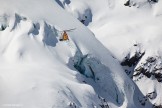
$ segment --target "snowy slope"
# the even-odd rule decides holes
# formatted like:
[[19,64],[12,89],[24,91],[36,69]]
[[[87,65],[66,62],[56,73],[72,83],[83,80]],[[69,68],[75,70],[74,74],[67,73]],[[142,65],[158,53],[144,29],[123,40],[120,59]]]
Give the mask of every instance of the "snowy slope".
[[[76,19],[60,7],[56,1],[50,0],[19,0],[15,1],[11,0],[1,0],[0,11],[0,23],[1,27],[0,34],[0,93],[0,107],[3,108],[10,107],[33,108],[101,108],[106,108],[109,106],[113,108],[136,108],[143,107],[139,102],[138,98],[142,97],[142,93],[138,89],[125,73],[119,62],[113,56],[95,37],[91,31],[89,30]],[[59,40],[62,30],[70,29],[74,28],[76,29],[68,33],[70,40],[61,42]],[[151,107],[151,103],[148,101],[145,107],[147,108]],[[134,94],[134,92],[139,94]]]
[[[80,21],[91,30],[104,46],[109,49],[120,62],[123,67],[125,71],[135,82],[144,95],[143,100],[148,100],[156,106],[162,105],[161,84],[162,75],[161,64],[162,59],[161,58],[161,52],[162,34],[161,30],[162,26],[162,15],[161,17],[162,11],[162,0],[92,0],[71,0],[67,3],[68,0],[60,0],[63,6],[62,7]],[[154,61],[150,62],[151,57]],[[145,102],[141,101],[144,106]]]
[[[99,0],[101,1],[96,0],[92,1],[82,0],[71,0],[71,4],[65,5],[65,9],[75,17],[79,19],[80,21],[80,18],[84,19],[86,24],[86,20],[90,21],[88,26],[102,43],[115,54],[118,59],[122,59],[122,55],[134,44],[139,43],[144,43],[145,48],[146,47],[150,47],[157,44],[158,42],[160,45],[161,27],[162,26],[161,19],[161,4],[162,2],[159,0],[159,2],[157,3],[150,3],[146,1],[148,0],[131,0],[131,2],[135,3],[140,6],[139,7],[135,6],[131,6],[131,7],[123,5],[127,2],[124,0]],[[86,13],[88,9],[92,13],[90,14]],[[93,19],[89,20],[88,17],[89,18],[91,18]],[[88,18],[86,18],[85,17],[86,15]]]

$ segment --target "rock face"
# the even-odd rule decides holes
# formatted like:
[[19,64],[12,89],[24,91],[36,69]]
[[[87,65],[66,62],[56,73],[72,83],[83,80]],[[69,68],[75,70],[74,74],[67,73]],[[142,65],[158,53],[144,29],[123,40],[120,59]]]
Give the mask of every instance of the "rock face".
[[149,100],[151,102],[153,106],[151,107],[156,108],[161,108],[162,101],[161,96],[162,78],[162,58],[160,54],[155,55],[153,54],[148,53],[147,49],[146,51],[142,50],[143,49],[140,44],[134,44],[134,46],[130,48],[130,51],[126,54],[125,58],[121,61],[121,66],[122,64],[123,68],[128,76],[133,79],[133,80],[137,85],[140,90],[143,94],[145,96],[138,98],[139,103],[143,106],[147,106],[146,105]]
[[4,15],[0,16],[0,31],[4,31],[6,28],[8,24],[6,23],[8,23],[7,20],[7,15]]
[[127,6],[131,7],[132,6],[138,7],[136,8],[143,7],[145,5],[149,5],[147,4],[151,5],[158,2],[158,0],[139,0],[141,1],[135,0],[127,0],[124,5]]
[[149,57],[144,61],[146,62],[143,62],[138,66],[136,68],[133,76],[135,80],[136,81],[137,81],[143,77],[144,76],[148,77],[146,78],[151,78],[153,80],[157,80],[160,84],[162,81],[162,60],[160,56],[155,56],[157,57]]
[[145,52],[143,51],[142,50],[140,44],[134,44],[132,48],[131,46],[131,51],[126,54],[125,58],[121,61],[121,65],[122,65],[127,75],[131,77],[132,79],[133,77],[133,75],[134,69],[143,56],[144,56]]
[[[131,78],[132,78],[139,88],[140,90],[144,95],[143,97],[139,99],[139,102],[141,103],[144,107],[148,100],[149,101],[153,104],[153,108],[161,108],[161,103],[162,105],[161,99],[162,101],[161,96],[162,78],[162,59],[160,55],[156,56],[154,55],[146,57],[145,53],[136,52],[132,57],[128,58],[128,55],[121,63],[121,64],[125,69],[126,73],[130,76],[130,74],[132,74]],[[128,68],[125,68],[126,67]]]

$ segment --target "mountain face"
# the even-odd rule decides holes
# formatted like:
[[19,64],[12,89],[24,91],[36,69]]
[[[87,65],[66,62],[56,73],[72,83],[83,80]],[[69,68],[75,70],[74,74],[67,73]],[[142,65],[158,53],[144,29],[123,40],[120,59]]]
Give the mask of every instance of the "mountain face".
[[162,31],[161,33],[162,24],[161,19],[162,21],[162,1],[160,0],[114,0],[116,1],[110,0],[102,0],[98,1],[96,0],[92,1],[80,0],[70,0],[71,2],[67,4],[66,0],[62,1],[59,2],[62,3],[64,9],[71,14],[87,27],[94,33],[96,37],[105,47],[111,51],[114,56],[119,62],[125,72],[134,82],[142,93],[143,97],[140,99],[138,99],[142,106],[145,107],[147,102],[151,102],[152,106],[156,108],[161,108],[162,102],[161,88],[162,84],[161,82],[162,78],[161,60],[161,41]]
[[[161,18],[161,1],[153,0],[129,0],[127,1],[117,0],[54,0],[0,0],[0,70],[0,108],[12,107],[29,108],[153,108],[151,107],[160,108],[162,103],[161,100],[162,97],[161,92],[162,71],[161,60],[161,29],[162,25]],[[69,39],[69,40],[60,41],[65,30]]]

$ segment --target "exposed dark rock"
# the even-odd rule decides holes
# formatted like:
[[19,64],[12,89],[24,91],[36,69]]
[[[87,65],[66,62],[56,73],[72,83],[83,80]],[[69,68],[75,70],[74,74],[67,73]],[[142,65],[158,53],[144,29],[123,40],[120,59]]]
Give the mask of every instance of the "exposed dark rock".
[[4,31],[6,28],[6,26],[2,25],[1,24],[0,31]]
[[157,3],[159,1],[157,0],[148,0],[148,2],[152,2]]
[[148,57],[146,60],[146,61],[151,63],[156,61],[157,60],[153,57]]
[[130,58],[129,58],[126,56],[124,61],[121,62],[121,65],[124,66],[130,66],[128,67],[135,66],[136,65],[145,53],[136,52],[134,56]]
[[127,6],[130,6],[130,0],[129,0],[123,5]]
[[72,2],[69,0],[65,0],[63,1],[59,0],[55,0],[58,4],[59,5],[63,8],[65,8],[66,3],[68,5]]
[[98,95],[98,99],[99,98],[101,102],[100,107],[103,108],[110,108],[108,103],[105,98],[102,97]]
[[136,66],[142,57],[144,56],[145,52],[141,50],[141,45],[138,43],[137,43],[133,45],[130,52],[128,53],[122,61],[121,64],[123,67],[123,68],[128,76],[131,78],[133,78],[133,73]]
[[156,73],[154,74],[155,78],[159,81],[157,82],[162,82],[162,74],[160,73]]
[[153,107],[154,108],[162,108],[162,105],[158,105],[154,104]]
[[7,28],[8,24],[8,16],[7,15],[4,15],[0,16],[0,31],[3,31]]
[[152,100],[153,98],[154,100],[157,96],[157,93],[154,91],[149,93],[145,96]]
[[139,100],[140,104],[143,106],[144,106],[147,104],[145,103],[149,101],[150,98],[151,100],[156,98],[157,97],[157,93],[154,91],[149,93],[148,94],[140,99]]
[[77,107],[75,103],[74,102],[70,102],[69,106],[71,107],[69,108],[76,108]]
[[141,2],[131,0],[127,0],[124,5],[127,6],[132,7],[130,6],[134,6],[138,8],[148,4],[152,5],[153,4],[158,2],[158,0],[149,0]]
[[142,78],[140,77],[143,75],[147,77],[148,78],[150,78],[152,75],[158,82],[162,82],[162,67],[161,63],[162,59],[161,61],[160,57],[155,57],[157,58],[153,57],[148,57],[145,62],[146,63],[144,63],[135,69],[135,71],[133,77],[137,78],[137,81]]

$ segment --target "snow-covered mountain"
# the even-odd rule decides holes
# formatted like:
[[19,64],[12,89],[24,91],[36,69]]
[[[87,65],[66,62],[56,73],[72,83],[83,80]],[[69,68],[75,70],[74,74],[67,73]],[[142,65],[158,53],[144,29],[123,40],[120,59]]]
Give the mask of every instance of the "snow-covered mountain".
[[145,106],[145,100],[147,101],[149,100],[153,105],[153,107],[161,107],[162,103],[161,86],[162,86],[161,79],[162,81],[161,56],[161,50],[162,34],[161,30],[162,26],[162,0],[99,0],[88,0],[90,1],[84,0],[70,0],[71,2],[67,0],[60,0],[60,3],[62,3],[62,7],[76,18],[79,20],[93,32],[98,40],[107,48],[109,49],[121,64],[126,73],[137,85],[144,96],[142,101],[139,99],[143,106]]
[[[160,94],[161,88],[161,51],[160,47],[161,43],[161,13],[161,1],[132,0],[128,1],[116,0],[61,0],[1,0],[0,9],[0,108],[12,107],[25,108],[145,108],[160,107],[162,95]],[[64,30],[67,30],[69,40],[64,41],[60,41],[60,39]]]

